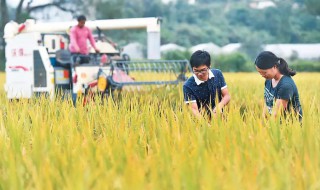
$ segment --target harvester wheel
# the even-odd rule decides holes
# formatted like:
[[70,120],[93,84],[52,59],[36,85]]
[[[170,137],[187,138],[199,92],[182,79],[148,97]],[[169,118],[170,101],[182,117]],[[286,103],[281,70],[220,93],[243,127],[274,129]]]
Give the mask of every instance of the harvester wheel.
[[101,76],[98,78],[98,82],[97,87],[100,92],[104,92],[106,90],[108,83],[107,78],[106,78],[102,76]]

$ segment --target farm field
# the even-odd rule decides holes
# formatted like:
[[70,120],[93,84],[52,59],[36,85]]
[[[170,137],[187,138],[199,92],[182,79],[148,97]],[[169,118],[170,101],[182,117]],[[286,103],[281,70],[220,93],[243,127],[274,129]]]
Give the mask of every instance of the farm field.
[[320,73],[299,73],[293,77],[298,87],[304,114],[302,126],[298,123],[281,124],[277,121],[262,122],[263,92],[264,79],[257,73],[224,73],[231,97],[230,103],[224,114],[224,118],[217,118],[211,121],[205,119],[199,120],[194,118],[183,102],[182,85],[173,87],[160,87],[149,91],[131,92],[124,92],[113,99],[109,98],[103,103],[91,104],[85,107],[79,106],[74,108],[70,100],[50,100],[43,97],[27,101],[11,102],[7,101],[3,86],[6,74],[0,72],[0,150],[2,157],[0,161],[0,189],[167,189],[320,189]]

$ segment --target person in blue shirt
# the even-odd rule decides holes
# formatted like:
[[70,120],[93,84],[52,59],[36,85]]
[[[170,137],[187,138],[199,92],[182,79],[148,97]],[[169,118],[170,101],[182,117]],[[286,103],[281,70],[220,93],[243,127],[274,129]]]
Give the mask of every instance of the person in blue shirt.
[[302,118],[302,110],[297,87],[291,76],[295,76],[296,72],[289,68],[287,62],[283,59],[278,57],[273,53],[269,51],[262,51],[257,57],[255,61],[256,70],[260,73],[260,75],[266,79],[265,83],[264,92],[265,106],[263,110],[263,116],[267,118],[268,114],[276,117],[279,115],[284,114],[284,116],[288,113],[292,111],[299,116],[300,122]]
[[[217,116],[217,113],[222,113],[223,107],[229,103],[230,97],[224,77],[221,71],[217,69],[211,69],[211,59],[209,53],[205,51],[199,50],[191,54],[190,63],[191,67],[193,71],[193,76],[188,79],[183,86],[184,100],[186,104],[190,105],[193,114],[197,116],[201,116],[202,111],[206,112],[210,116]],[[218,105],[215,103],[218,102]]]

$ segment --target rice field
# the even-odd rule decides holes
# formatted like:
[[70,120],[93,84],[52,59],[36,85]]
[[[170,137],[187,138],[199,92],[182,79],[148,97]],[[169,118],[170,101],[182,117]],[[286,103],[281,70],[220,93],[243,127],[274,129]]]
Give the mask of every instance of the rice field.
[[85,107],[80,106],[74,108],[70,100],[50,100],[44,97],[16,102],[8,102],[3,87],[5,74],[0,73],[0,151],[2,155],[0,162],[0,189],[160,189],[320,189],[320,73],[298,73],[294,78],[299,89],[304,115],[302,127],[298,122],[286,125],[275,121],[262,122],[261,115],[263,104],[263,89],[264,79],[257,73],[225,73],[225,78],[232,98],[223,118],[220,117],[210,121],[205,119],[199,120],[194,118],[183,102],[182,86],[156,88],[151,91],[125,92],[114,98],[108,98],[105,102],[92,104]]

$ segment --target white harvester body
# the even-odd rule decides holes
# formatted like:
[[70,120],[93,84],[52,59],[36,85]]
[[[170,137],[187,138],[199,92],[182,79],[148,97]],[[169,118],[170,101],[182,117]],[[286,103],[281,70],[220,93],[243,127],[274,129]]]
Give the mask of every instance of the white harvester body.
[[31,98],[35,92],[47,92],[51,95],[53,95],[54,89],[54,69],[50,61],[49,56],[45,47],[43,46],[39,46],[38,43],[41,38],[40,33],[36,32],[31,33],[25,33],[18,35],[7,43],[5,51],[6,61],[6,65],[5,69],[6,73],[6,78],[5,89],[7,92],[7,96],[9,99],[20,98]]
[[[102,66],[98,64],[94,65],[81,65],[73,68],[74,74],[70,68],[57,64],[56,52],[62,50],[67,51],[69,42],[67,35],[67,31],[73,26],[78,23],[75,22],[38,23],[33,20],[28,20],[24,23],[18,24],[12,21],[6,24],[4,31],[4,38],[6,42],[5,54],[6,62],[5,70],[6,74],[5,90],[9,99],[31,98],[36,93],[45,93],[54,98],[54,94],[59,88],[66,89],[71,87],[70,92],[76,93],[80,93],[84,91],[84,85],[92,80],[97,78],[97,73]],[[160,18],[133,18],[131,19],[117,19],[105,20],[87,21],[86,26],[93,30],[135,29],[140,28],[146,28],[148,39],[148,59],[160,59]],[[105,44],[98,41],[97,46],[102,49],[103,54],[105,49],[115,54],[120,54],[120,52],[110,47],[110,44]],[[110,72],[110,66],[103,66],[103,71]],[[77,75],[77,80],[72,79],[72,75]]]

